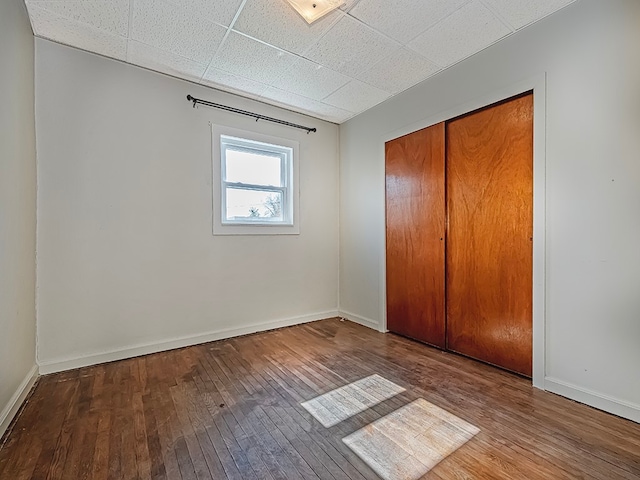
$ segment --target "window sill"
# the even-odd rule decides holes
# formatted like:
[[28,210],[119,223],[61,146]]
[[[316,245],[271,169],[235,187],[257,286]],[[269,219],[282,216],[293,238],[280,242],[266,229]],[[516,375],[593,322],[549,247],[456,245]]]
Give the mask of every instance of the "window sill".
[[300,230],[298,225],[275,225],[261,224],[257,225],[243,224],[220,224],[218,225],[214,225],[213,234],[214,236],[235,235],[300,235]]

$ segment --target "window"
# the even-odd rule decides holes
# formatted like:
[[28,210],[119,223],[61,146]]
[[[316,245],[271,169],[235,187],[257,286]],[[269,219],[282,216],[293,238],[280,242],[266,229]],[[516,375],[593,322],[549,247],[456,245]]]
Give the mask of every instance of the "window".
[[296,159],[298,147],[297,142],[221,127],[213,127],[214,171],[214,234],[299,234],[297,222],[297,170]]

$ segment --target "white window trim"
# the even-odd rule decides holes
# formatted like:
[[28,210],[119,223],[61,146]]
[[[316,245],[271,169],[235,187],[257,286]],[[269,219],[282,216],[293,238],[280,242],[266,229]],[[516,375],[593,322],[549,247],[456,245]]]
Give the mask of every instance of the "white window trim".
[[[299,142],[219,125],[212,125],[212,181],[213,235],[295,235],[300,233],[299,224]],[[283,200],[283,210],[287,224],[280,223],[271,223],[267,220],[261,219],[239,222],[223,221],[223,211],[226,201],[223,184],[223,171],[224,165],[222,161],[221,136],[226,136],[290,148],[293,152],[289,174],[290,184],[283,187],[273,187],[273,191],[283,191],[283,195],[289,188],[291,205],[286,207],[287,200]],[[242,185],[242,188],[251,188],[251,185]],[[289,215],[284,212],[285,208],[289,209]],[[265,188],[261,186],[255,187],[261,190]],[[226,183],[227,187],[232,186],[232,183]]]

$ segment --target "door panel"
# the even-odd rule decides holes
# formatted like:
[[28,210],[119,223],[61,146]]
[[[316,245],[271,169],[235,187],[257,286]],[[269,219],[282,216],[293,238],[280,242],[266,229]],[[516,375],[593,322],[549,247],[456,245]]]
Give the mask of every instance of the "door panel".
[[385,147],[386,155],[386,230],[387,326],[389,330],[439,347],[445,348],[444,259],[445,202],[444,160],[445,150],[445,127],[442,123],[388,142]]
[[448,122],[446,130],[447,152],[447,188],[448,224],[447,237],[447,349],[529,376],[532,372],[532,262],[533,178],[533,94],[528,94]]

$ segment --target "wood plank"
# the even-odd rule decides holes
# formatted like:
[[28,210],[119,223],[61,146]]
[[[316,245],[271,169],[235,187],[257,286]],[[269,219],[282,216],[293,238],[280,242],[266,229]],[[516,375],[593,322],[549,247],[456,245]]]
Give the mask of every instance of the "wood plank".
[[[277,443],[272,433],[266,429],[255,412],[260,409],[260,403],[254,395],[249,409],[244,401],[239,408],[246,420],[245,429],[250,429],[256,437],[263,452],[263,457],[275,477],[292,478],[317,478],[304,461],[300,462],[299,455],[289,449],[289,445],[285,442],[286,449],[289,450],[289,454],[285,454],[285,449]],[[229,359],[226,355],[222,355],[217,359],[231,386],[235,386],[239,393],[241,393],[237,386],[241,384],[246,385],[245,390],[255,395],[255,389],[232,372],[239,370],[231,370],[228,365]],[[241,376],[246,378],[246,374]]]
[[[379,477],[341,439],[395,413],[412,402],[423,399],[480,429],[479,433],[436,465],[422,478],[435,479],[486,478],[523,479],[640,479],[640,425],[535,389],[523,378],[466,358],[437,350],[393,334],[382,334],[352,323],[332,319],[280,330],[238,338],[43,377],[0,450],[0,478],[22,479],[65,478],[162,478],[167,479],[200,478],[245,480],[261,478],[342,479],[375,479]],[[379,402],[327,429],[301,406],[301,402],[375,374],[407,389],[393,397],[378,396]],[[428,448],[428,444],[415,446],[408,440],[406,448]]]
[[[321,439],[315,439],[302,429],[295,417],[286,413],[288,402],[287,397],[280,392],[278,388],[268,375],[262,375],[263,370],[261,367],[259,371],[254,370],[253,377],[258,384],[269,394],[273,402],[263,408],[269,418],[283,433],[293,443],[301,446],[297,449],[308,461],[320,478],[343,478],[345,473],[331,457],[324,450],[328,448]],[[251,367],[256,360],[253,356],[243,356],[242,361]],[[259,363],[264,366],[264,361]]]

